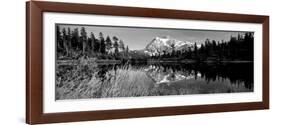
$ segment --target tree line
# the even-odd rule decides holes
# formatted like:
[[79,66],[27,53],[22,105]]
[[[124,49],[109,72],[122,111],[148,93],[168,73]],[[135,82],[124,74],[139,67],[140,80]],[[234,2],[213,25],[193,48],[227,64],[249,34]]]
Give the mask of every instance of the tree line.
[[206,39],[204,43],[202,43],[200,47],[198,47],[196,42],[193,48],[189,47],[188,49],[180,50],[175,50],[173,46],[172,48],[172,52],[168,53],[164,51],[162,55],[156,55],[151,57],[152,59],[173,60],[192,59],[190,60],[204,61],[208,60],[215,61],[230,60],[228,61],[234,60],[238,60],[253,61],[254,48],[254,33],[252,32],[247,32],[242,34],[238,34],[238,36],[231,36],[230,40],[228,41],[218,41],[207,39]]
[[95,57],[101,59],[115,59],[126,58],[126,56],[129,52],[129,48],[127,45],[125,48],[124,42],[116,36],[111,37],[106,35],[106,38],[102,32],[99,33],[97,37],[96,37],[94,33],[92,32],[88,35],[85,28],[81,26],[80,32],[78,28],[73,28],[75,29],[71,30],[70,27],[60,29],[60,26],[56,26],[56,46],[57,58],[62,59],[77,59],[81,57],[82,56]]
[[230,41],[218,41],[207,39],[198,47],[196,42],[193,47],[188,48],[180,50],[175,50],[175,46],[171,45],[172,51],[170,52],[163,51],[162,54],[155,55],[149,56],[139,51],[130,51],[128,46],[125,47],[124,41],[116,36],[111,37],[107,35],[106,37],[101,31],[97,36],[92,32],[88,35],[84,27],[79,28],[81,29],[75,28],[71,30],[70,27],[60,29],[60,27],[56,25],[57,57],[59,59],[77,59],[83,56],[94,57],[100,59],[123,60],[128,60],[133,61],[137,60],[141,61],[154,60],[186,60],[186,59],[198,61],[204,61],[208,60],[215,61],[223,61],[240,60],[253,61],[254,48],[254,33],[252,32],[241,33],[236,36],[231,36]]

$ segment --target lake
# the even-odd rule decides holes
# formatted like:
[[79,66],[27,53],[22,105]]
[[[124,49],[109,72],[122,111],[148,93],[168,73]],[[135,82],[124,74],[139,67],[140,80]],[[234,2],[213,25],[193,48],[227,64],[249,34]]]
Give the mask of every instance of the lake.
[[152,96],[182,95],[195,94],[227,93],[249,92],[253,92],[254,88],[253,79],[253,63],[249,62],[238,62],[232,63],[228,62],[222,63],[187,63],[187,64],[175,62],[163,63],[165,62],[157,63],[148,63],[143,63],[108,64],[103,64],[65,65],[58,65],[56,71],[56,100],[65,99],[98,98],[119,97],[129,97]]

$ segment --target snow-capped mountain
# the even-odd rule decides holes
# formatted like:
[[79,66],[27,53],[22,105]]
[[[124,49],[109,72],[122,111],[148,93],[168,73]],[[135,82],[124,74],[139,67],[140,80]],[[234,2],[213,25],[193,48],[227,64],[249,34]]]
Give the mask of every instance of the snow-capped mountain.
[[186,41],[182,41],[170,38],[171,37],[167,36],[165,37],[157,37],[152,40],[146,47],[145,49],[145,53],[150,54],[148,55],[164,54],[164,52],[167,53],[169,53],[173,51],[173,48],[175,51],[188,50],[190,49],[193,50],[195,46],[195,43],[193,43]]

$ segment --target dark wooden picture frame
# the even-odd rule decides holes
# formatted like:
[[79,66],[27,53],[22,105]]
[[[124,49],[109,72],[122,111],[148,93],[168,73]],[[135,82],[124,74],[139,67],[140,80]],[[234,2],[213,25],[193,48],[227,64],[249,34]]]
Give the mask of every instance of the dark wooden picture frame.
[[[254,15],[236,14],[190,11],[172,10],[162,9],[140,8],[128,7],[82,4],[47,2],[31,1],[26,3],[26,123],[32,124],[45,123],[68,122],[79,121],[94,120],[115,119],[126,118],[147,117],[156,116],[175,115],[218,112],[237,111],[247,110],[269,109],[269,16]],[[182,106],[167,107],[147,108],[128,109],[112,110],[92,111],[57,113],[43,113],[43,49],[45,49],[43,45],[43,12],[53,12],[72,13],[89,14],[108,15],[121,16],[144,17],[180,19],[198,20],[211,21],[241,22],[243,23],[255,23],[262,24],[262,44],[263,48],[262,63],[263,78],[262,85],[262,102],[245,102],[241,103],[219,104],[204,105]]]

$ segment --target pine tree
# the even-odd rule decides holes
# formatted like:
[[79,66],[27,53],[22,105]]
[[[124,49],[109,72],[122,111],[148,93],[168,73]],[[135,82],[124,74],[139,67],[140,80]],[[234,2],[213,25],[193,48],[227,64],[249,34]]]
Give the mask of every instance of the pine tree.
[[205,49],[204,56],[205,54],[207,58],[210,54],[211,50],[210,44],[210,40],[208,39],[207,39],[205,41]]
[[92,54],[95,52],[97,51],[95,51],[97,46],[96,41],[96,39],[93,32],[92,31],[90,36],[91,42],[91,50]]
[[193,58],[197,59],[198,57],[198,50],[197,43],[195,41],[194,48],[194,55],[195,57]]
[[69,27],[68,26],[67,35],[67,45],[69,49],[70,53],[69,53],[71,57],[72,53],[71,55],[72,51],[72,44],[71,40],[72,36],[71,35],[71,31]]
[[69,48],[67,43],[68,41],[67,42],[68,37],[67,39],[66,29],[64,27],[62,31],[62,36],[64,49],[66,53],[66,56],[70,55],[69,54]]
[[71,43],[73,51],[74,50],[78,50],[79,48],[79,33],[78,28],[75,28],[73,32],[72,33]]
[[126,53],[129,53],[129,48],[127,44],[126,48],[125,52],[126,50]]
[[117,55],[119,52],[118,47],[119,47],[118,43],[118,39],[115,35],[113,38],[114,42],[113,46],[114,48],[115,55]]
[[69,45],[70,49],[72,47],[71,45],[71,41],[70,43],[72,36],[70,27],[68,27],[67,34],[67,38]]
[[191,58],[191,54],[192,52],[191,47],[188,47],[188,51],[186,53],[187,58],[191,59],[189,58]]
[[173,44],[175,43],[171,44],[172,52],[171,56],[172,54],[172,57],[175,56],[176,52],[175,54],[175,44]]
[[96,38],[94,34],[92,33],[91,32],[91,37],[93,44],[92,43],[93,47],[93,51],[96,52],[100,52],[100,41],[97,39]]
[[119,45],[120,51],[124,51],[125,50],[125,46],[123,40],[119,40]]
[[125,55],[128,59],[129,53],[129,48],[127,44],[125,51]]
[[103,33],[101,32],[99,33],[100,47],[100,52],[103,54],[105,54],[106,50],[104,36],[103,38]]
[[107,36],[105,42],[106,46],[105,44],[107,52],[107,53],[111,53],[110,52],[112,48],[112,44],[111,40],[109,36]]
[[87,41],[87,34],[84,27],[81,28],[81,34],[80,32],[81,36],[82,48],[82,53],[85,54],[86,53]]
[[57,44],[56,42],[57,46],[57,51],[59,52],[63,52],[63,43],[61,34],[60,27],[58,26],[56,26],[56,40]]

